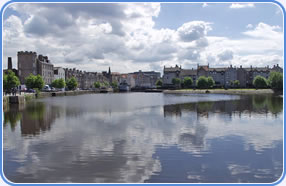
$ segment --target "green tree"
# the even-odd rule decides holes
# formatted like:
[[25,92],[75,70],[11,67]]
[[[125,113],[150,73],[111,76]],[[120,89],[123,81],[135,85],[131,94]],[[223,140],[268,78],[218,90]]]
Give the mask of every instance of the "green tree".
[[118,88],[118,83],[115,81],[114,80],[111,84],[111,87],[115,89]]
[[234,87],[238,88],[240,84],[240,81],[238,80],[236,80],[234,82],[233,81]]
[[35,83],[34,81],[35,85],[34,83],[34,88],[41,90],[44,86],[44,84],[45,84],[43,79],[42,76],[38,75],[37,75],[35,79]]
[[273,72],[275,71],[271,72],[269,77],[268,80],[269,85],[272,89],[283,90],[283,74],[279,72]]
[[156,82],[156,86],[158,87],[162,87],[163,83],[161,79],[158,79]]
[[207,83],[208,87],[206,88],[212,88],[215,84],[215,82],[211,76],[210,75],[207,79]]
[[200,76],[197,81],[197,87],[200,88],[208,88],[208,78],[207,78],[204,76]]
[[253,86],[254,84],[255,88],[267,88],[267,80],[262,76],[259,75],[255,77],[253,81]]
[[172,80],[172,84],[173,84],[177,87],[179,87],[181,82],[182,81],[178,78],[173,78]]
[[192,78],[190,77],[185,77],[183,81],[184,88],[190,88],[192,86],[193,82]]
[[100,88],[101,85],[100,82],[95,82],[94,85],[95,88]]
[[51,85],[53,85],[51,86],[59,89],[60,89],[65,87],[65,83],[64,79],[60,78],[61,79],[57,79],[53,81]]
[[27,88],[32,89],[37,89],[41,90],[44,86],[44,81],[42,77],[43,76],[38,75],[36,76],[32,74],[29,75],[29,76],[25,78],[25,84]]
[[20,82],[18,78],[13,71],[9,70],[8,70],[7,74],[4,74],[3,81],[3,86],[5,91],[9,91],[10,92],[12,88],[14,88],[20,85]]
[[78,84],[77,79],[76,81],[75,77],[71,77],[73,78],[68,79],[66,83],[66,87],[67,86],[69,90],[73,90],[77,88]]

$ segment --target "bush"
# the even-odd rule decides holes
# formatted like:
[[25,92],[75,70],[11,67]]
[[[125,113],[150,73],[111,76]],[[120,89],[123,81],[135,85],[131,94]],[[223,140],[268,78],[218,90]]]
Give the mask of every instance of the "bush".
[[283,74],[278,72],[271,72],[269,77],[268,79],[268,83],[269,85],[272,89],[283,90]]
[[43,78],[39,75],[36,76],[32,74],[30,74],[27,78],[26,76],[25,83],[26,87],[29,89],[37,89],[41,90],[44,86],[44,82]]
[[76,81],[75,77],[71,77],[73,78],[68,79],[66,83],[66,87],[67,86],[69,90],[73,90],[77,88],[78,84],[77,79]]
[[172,80],[172,84],[174,84],[176,86],[180,86],[181,80],[178,78],[173,78]]
[[161,81],[160,79],[156,81],[156,86],[158,87],[162,87],[163,84],[162,79]]
[[215,84],[215,82],[212,77],[209,76],[207,79],[208,85],[207,89],[208,88],[212,88]]
[[20,82],[18,78],[13,71],[9,70],[8,70],[7,74],[4,74],[3,81],[3,87],[5,91],[9,91],[10,92],[12,88],[14,88],[20,85]]
[[233,81],[234,87],[238,88],[240,84],[240,81],[238,80],[236,80],[234,82]]
[[57,79],[53,81],[51,85],[53,86],[51,87],[59,88],[60,89],[65,87],[65,81],[61,78],[59,79]]
[[267,80],[263,77],[259,75],[255,77],[253,81],[253,83],[254,87],[258,89],[259,88],[267,88]]
[[192,78],[190,77],[185,77],[183,81],[184,88],[190,88],[192,86],[193,82]]
[[100,82],[95,82],[94,85],[95,88],[100,88],[101,85]]
[[201,89],[202,89],[208,88],[206,89],[211,88],[215,85],[215,82],[212,77],[210,77],[200,76],[198,80],[197,81],[197,87]]
[[204,76],[200,76],[197,81],[197,83],[196,83],[198,88],[202,89],[203,88],[208,88],[208,79]]

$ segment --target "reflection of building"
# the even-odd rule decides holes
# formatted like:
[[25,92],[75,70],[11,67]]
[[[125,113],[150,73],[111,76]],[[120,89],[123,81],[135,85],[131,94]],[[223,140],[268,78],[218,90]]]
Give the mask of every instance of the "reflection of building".
[[43,103],[37,102],[35,104],[29,105],[27,107],[23,112],[21,120],[21,131],[22,135],[36,135],[42,132],[50,130],[52,124],[56,119],[59,115],[59,107],[47,106]]
[[53,66],[47,56],[39,55],[38,57],[36,52],[27,52],[20,51],[22,52],[18,52],[18,73],[20,81],[23,85],[25,82],[25,78],[31,74],[35,75],[39,75],[38,74],[42,76],[45,83],[46,84],[51,84],[53,80],[54,76],[54,71]]
[[261,96],[256,95],[254,96],[249,96],[243,99],[238,100],[234,100],[210,102],[204,102],[190,103],[171,105],[164,105],[164,117],[171,116],[181,116],[185,112],[193,112],[197,114],[198,118],[203,117],[208,117],[210,112],[215,113],[224,113],[230,116],[236,113],[240,115],[242,113],[249,113],[250,115],[253,113],[266,113],[271,112],[272,114],[276,114],[283,111],[283,99],[278,97],[268,96],[263,95]]
[[204,76],[208,77],[209,76],[213,78],[216,86],[222,86],[229,87],[234,85],[232,85],[235,80],[239,80],[241,87],[251,87],[253,81],[255,77],[259,75],[268,78],[271,71],[281,72],[282,74],[283,70],[278,64],[273,66],[273,68],[265,67],[258,67],[242,68],[242,66],[239,68],[234,67],[231,65],[225,68],[211,68],[207,65],[202,66],[198,65],[196,69],[183,69],[177,65],[174,67],[164,67],[163,72],[163,86],[170,87],[174,86],[172,82],[173,78],[180,78],[182,81],[186,77],[191,77],[195,84],[195,82],[200,76]]

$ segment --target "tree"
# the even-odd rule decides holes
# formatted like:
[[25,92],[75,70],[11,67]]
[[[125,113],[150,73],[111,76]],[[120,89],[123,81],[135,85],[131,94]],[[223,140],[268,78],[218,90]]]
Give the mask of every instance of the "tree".
[[212,88],[215,84],[215,82],[211,76],[210,75],[207,79],[208,84],[207,82],[208,87],[206,88]]
[[111,87],[115,89],[118,88],[118,83],[115,81],[114,80],[111,84]]
[[78,84],[77,79],[76,81],[75,77],[73,77],[69,79],[66,81],[66,86],[67,86],[69,90],[75,90],[73,89],[77,88]]
[[233,83],[234,87],[238,88],[240,84],[240,81],[239,80],[235,80]]
[[207,78],[204,76],[200,76],[197,81],[197,87],[200,88],[208,88],[208,78]]
[[271,72],[269,78],[268,77],[268,82],[269,86],[273,89],[279,90],[283,90],[283,74],[279,72],[273,72],[275,71]]
[[66,87],[65,86],[65,81],[61,78],[59,79],[57,79],[53,81],[51,85],[53,85],[51,86],[59,89]]
[[172,80],[172,84],[173,84],[177,87],[179,87],[181,82],[182,81],[178,78],[173,78]]
[[35,79],[34,86],[34,88],[41,90],[44,86],[44,84],[45,84],[43,79],[42,76],[38,75],[37,75]]
[[156,86],[158,87],[162,87],[163,83],[161,79],[158,79],[156,82]]
[[95,88],[100,88],[101,85],[100,82],[95,82],[94,85]]
[[253,81],[253,86],[254,84],[255,88],[267,88],[267,80],[263,77],[259,75],[255,77]]
[[20,85],[20,82],[18,78],[13,71],[9,70],[8,70],[7,74],[4,74],[3,81],[3,86],[5,91],[9,91],[10,92],[12,88],[14,88]]
[[29,75],[29,76],[25,78],[25,84],[27,88],[32,89],[37,89],[41,90],[44,86],[44,82],[43,78],[39,75],[36,76],[32,74]]
[[193,82],[192,78],[190,77],[185,77],[183,81],[184,88],[190,88],[192,86]]

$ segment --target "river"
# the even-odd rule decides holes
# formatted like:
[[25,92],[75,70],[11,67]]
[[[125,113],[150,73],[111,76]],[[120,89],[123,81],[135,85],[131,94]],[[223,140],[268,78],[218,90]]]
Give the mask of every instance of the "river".
[[17,183],[62,183],[66,182],[85,183],[210,183],[270,183],[279,179],[283,169],[283,99],[279,97],[258,95],[248,96],[209,94],[176,94],[150,93],[115,93],[111,94],[93,94],[74,96],[43,98],[33,101],[20,108],[13,104],[8,111],[3,113],[4,118],[3,137],[3,164],[4,174],[8,180]]

